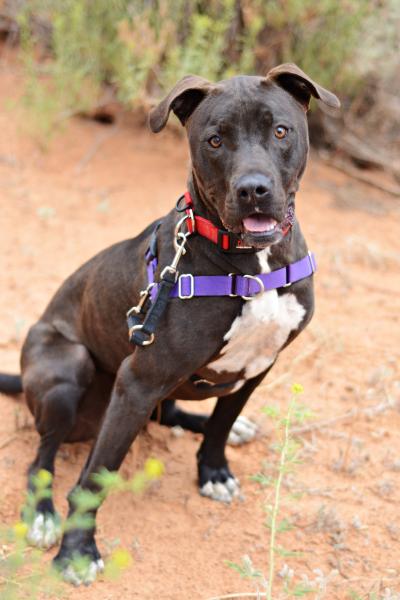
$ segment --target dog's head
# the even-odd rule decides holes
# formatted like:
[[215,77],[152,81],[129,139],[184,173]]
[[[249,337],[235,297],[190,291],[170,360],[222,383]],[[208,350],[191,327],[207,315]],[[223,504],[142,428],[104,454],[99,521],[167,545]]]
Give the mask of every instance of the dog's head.
[[311,96],[333,107],[339,107],[340,103],[336,96],[313,81],[294,64],[283,64],[269,71],[266,77],[240,76],[214,84],[200,77],[188,76],[179,81],[163,101],[151,111],[149,122],[153,133],[164,129],[171,109],[187,129],[195,184],[208,210],[218,216],[225,227],[232,232],[241,233],[246,244],[261,248],[280,241],[283,234],[282,229],[306,164],[308,149],[308,135],[306,114]]

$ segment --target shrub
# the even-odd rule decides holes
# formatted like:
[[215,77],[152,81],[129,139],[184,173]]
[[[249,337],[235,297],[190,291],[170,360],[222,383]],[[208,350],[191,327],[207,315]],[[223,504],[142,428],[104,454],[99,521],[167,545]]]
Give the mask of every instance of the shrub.
[[[278,62],[293,61],[321,83],[334,87],[338,91],[357,87],[358,77],[355,69],[360,33],[379,18],[379,10],[371,6],[370,0],[322,0],[316,3],[311,0],[218,0],[189,2],[184,0],[100,0],[89,2],[82,0],[33,0],[26,4],[19,16],[24,64],[29,77],[25,101],[43,123],[43,129],[48,132],[54,122],[72,114],[89,111],[105,101],[110,92],[128,109],[148,101],[149,97],[162,95],[178,79],[185,74],[194,73],[213,80],[241,73],[264,73]],[[48,23],[49,39],[43,39],[31,25],[38,21]]]

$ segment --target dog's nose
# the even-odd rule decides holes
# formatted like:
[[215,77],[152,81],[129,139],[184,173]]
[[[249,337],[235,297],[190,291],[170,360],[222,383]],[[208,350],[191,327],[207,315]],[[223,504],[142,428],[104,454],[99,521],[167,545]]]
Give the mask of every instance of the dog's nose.
[[272,183],[271,179],[267,176],[259,174],[253,174],[251,175],[245,175],[239,178],[236,185],[236,192],[238,200],[266,200],[271,194]]

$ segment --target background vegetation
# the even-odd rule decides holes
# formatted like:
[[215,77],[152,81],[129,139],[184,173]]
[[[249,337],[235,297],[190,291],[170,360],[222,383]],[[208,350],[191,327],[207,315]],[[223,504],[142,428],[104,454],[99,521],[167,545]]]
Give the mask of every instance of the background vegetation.
[[118,106],[128,109],[147,108],[163,95],[180,77],[191,72],[215,80],[241,73],[265,74],[271,67],[286,61],[295,62],[321,84],[335,91],[341,98],[343,108],[340,114],[314,107],[310,120],[311,143],[315,146],[339,152],[339,157],[351,158],[357,167],[382,169],[394,180],[395,186],[384,187],[399,196],[400,164],[394,158],[400,151],[400,90],[392,85],[400,76],[400,4],[395,0],[211,0],[67,0],[4,0],[0,5],[0,29],[22,47],[21,57],[28,77],[24,100],[37,129],[46,137],[67,117],[81,113],[111,122]]
[[[113,87],[118,99],[128,107],[152,95],[162,93],[174,84],[177,79],[191,71],[212,80],[240,73],[263,73],[279,62],[294,61],[321,83],[343,92],[360,84],[364,73],[356,66],[365,49],[360,42],[367,29],[374,31],[393,0],[389,0],[388,6],[368,0],[339,1],[323,0],[317,3],[312,0],[214,0],[208,1],[162,0],[99,0],[92,2],[82,0],[34,0],[22,4],[17,13],[22,34],[26,65],[43,78],[49,77],[60,108],[78,110],[92,106],[99,100],[105,83]],[[385,42],[368,60],[378,62],[385,56],[391,41],[385,35]]]

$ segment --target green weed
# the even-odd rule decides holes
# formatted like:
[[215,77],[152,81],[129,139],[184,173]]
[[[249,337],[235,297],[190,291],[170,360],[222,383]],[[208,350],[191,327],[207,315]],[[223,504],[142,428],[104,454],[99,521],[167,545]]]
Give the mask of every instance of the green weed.
[[[286,411],[282,412],[279,407],[271,406],[266,407],[262,410],[275,424],[275,431],[276,441],[273,447],[278,456],[278,465],[265,465],[268,471],[275,471],[272,475],[263,471],[250,478],[259,484],[272,498],[272,502],[266,501],[264,507],[266,514],[264,525],[268,531],[269,540],[268,547],[268,570],[264,572],[254,566],[250,557],[246,555],[242,557],[241,563],[227,562],[228,566],[238,572],[242,578],[253,580],[257,586],[257,591],[254,597],[276,600],[278,596],[277,586],[275,582],[277,573],[276,560],[277,556],[287,559],[300,556],[301,553],[288,549],[277,543],[280,538],[294,527],[290,520],[281,516],[282,508],[291,499],[282,497],[284,477],[296,469],[300,463],[299,456],[301,445],[292,437],[291,428],[295,423],[300,424],[312,417],[311,411],[299,402],[299,397],[303,392],[302,386],[296,383],[292,387],[292,396]],[[294,571],[286,564],[279,571],[280,578],[283,583],[280,598],[299,598],[313,593],[315,598],[320,598],[325,590],[328,579],[319,569],[314,570],[314,578],[310,579],[304,575],[300,580],[295,577]]]
[[[0,529],[0,595],[3,600],[18,600],[25,597],[33,600],[48,596],[62,598],[66,591],[60,576],[44,559],[43,551],[28,546],[26,537],[36,515],[36,507],[41,500],[51,497],[52,474],[43,469],[31,477],[31,490],[27,494],[22,513],[22,520],[16,523],[13,528]],[[110,472],[105,469],[92,477],[99,491],[95,492],[84,489],[76,488],[72,496],[75,512],[62,523],[60,518],[60,528],[62,532],[79,527],[84,529],[93,527],[94,523],[91,511],[97,508],[109,494],[130,491],[135,494],[143,492],[151,482],[162,476],[164,469],[163,465],[159,460],[151,458],[146,461],[142,471],[137,472],[133,478],[125,481],[117,472]],[[131,565],[132,559],[129,551],[114,545],[106,562],[104,577],[114,578]],[[72,567],[78,573],[87,571],[88,560],[81,556],[75,556]]]

